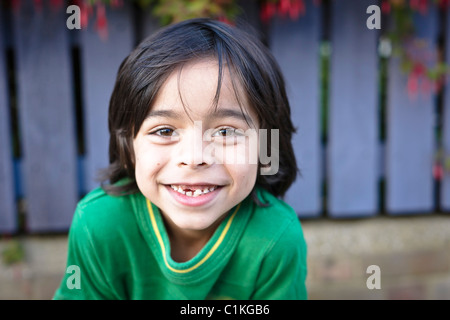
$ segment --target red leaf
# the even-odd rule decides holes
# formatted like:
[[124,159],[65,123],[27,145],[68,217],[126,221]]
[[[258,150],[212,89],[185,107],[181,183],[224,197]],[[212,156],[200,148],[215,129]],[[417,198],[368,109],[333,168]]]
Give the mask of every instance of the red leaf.
[[278,4],[278,11],[279,15],[283,17],[290,13],[291,7],[291,1],[289,0],[280,0]]
[[50,0],[50,4],[52,8],[52,9],[56,10],[61,8],[63,4],[63,0]]
[[444,174],[444,172],[443,168],[439,163],[435,163],[433,166],[432,173],[435,180],[441,180]]
[[11,5],[14,12],[17,13],[20,8],[21,0],[12,0]]
[[407,87],[408,90],[408,94],[411,99],[413,99],[417,96],[418,86],[418,76],[414,75],[416,74],[411,73],[408,78]]
[[225,15],[222,15],[218,17],[217,20],[225,23],[229,25],[234,25],[234,23],[228,19]]
[[261,9],[260,16],[261,19],[264,23],[268,23],[272,17],[273,17],[276,12],[276,7],[274,3],[271,2],[267,2],[263,4]]
[[42,0],[33,0],[34,7],[36,11],[40,12],[42,11],[43,3],[42,5]]
[[428,1],[426,0],[419,0],[419,4],[418,9],[421,14],[426,14],[428,9]]
[[105,7],[103,4],[98,4],[97,7],[97,18],[95,28],[96,26],[97,31],[102,39],[106,40],[108,36],[108,26]]
[[426,67],[421,63],[417,62],[416,64],[415,62],[412,72],[415,76],[420,76],[424,75],[426,71]]
[[419,9],[419,0],[410,0],[410,6],[412,10],[418,11]]
[[384,0],[382,1],[381,10],[383,14],[389,14],[391,10],[391,6],[389,0]]
[[293,1],[291,4],[291,9],[289,13],[291,19],[294,20],[298,19],[301,16],[299,15],[304,15],[306,11],[305,5],[303,0],[293,0]]

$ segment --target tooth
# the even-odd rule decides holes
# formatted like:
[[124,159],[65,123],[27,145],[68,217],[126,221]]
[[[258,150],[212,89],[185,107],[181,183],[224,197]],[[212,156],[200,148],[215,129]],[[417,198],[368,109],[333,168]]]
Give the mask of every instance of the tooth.
[[192,196],[195,197],[211,192],[217,189],[217,186],[207,187],[206,187],[203,189],[195,189],[195,191],[185,191],[183,188],[183,187],[188,190],[189,190],[189,188],[185,186],[177,185],[170,185],[170,186],[173,190],[185,195],[192,197]]

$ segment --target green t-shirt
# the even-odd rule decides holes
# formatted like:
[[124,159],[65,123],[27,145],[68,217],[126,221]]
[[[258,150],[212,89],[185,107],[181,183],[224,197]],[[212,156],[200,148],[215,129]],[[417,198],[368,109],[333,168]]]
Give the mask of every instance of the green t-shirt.
[[78,204],[69,234],[67,268],[59,288],[54,295],[54,299],[237,299],[307,299],[305,282],[307,270],[306,255],[306,245],[299,220],[292,208],[263,189],[257,189],[258,197],[266,203],[270,203],[270,207],[259,207],[249,197],[230,211],[208,242],[196,256],[189,261],[180,263],[171,259],[169,239],[159,210],[140,193],[116,197],[108,195],[100,187],[90,193]]

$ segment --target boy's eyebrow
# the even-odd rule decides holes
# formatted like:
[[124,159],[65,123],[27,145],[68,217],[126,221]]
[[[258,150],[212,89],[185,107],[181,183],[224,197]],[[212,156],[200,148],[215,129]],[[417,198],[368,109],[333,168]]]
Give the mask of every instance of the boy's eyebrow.
[[171,118],[178,119],[176,118],[181,118],[181,114],[175,111],[171,110],[153,110],[155,111],[151,111],[147,114],[146,119],[153,117],[158,117]]
[[210,113],[209,117],[214,118],[235,118],[239,120],[244,121],[250,124],[254,124],[251,118],[247,115],[242,112],[244,111],[239,110],[224,108],[220,108],[215,110],[215,111]]
[[[234,118],[239,120],[244,121],[250,124],[254,124],[251,118],[245,114],[240,110],[231,109],[227,108],[220,108],[216,109],[208,115],[208,118]],[[146,118],[156,117],[160,117],[176,119],[180,119],[182,116],[182,114],[173,110],[154,110],[150,111]]]

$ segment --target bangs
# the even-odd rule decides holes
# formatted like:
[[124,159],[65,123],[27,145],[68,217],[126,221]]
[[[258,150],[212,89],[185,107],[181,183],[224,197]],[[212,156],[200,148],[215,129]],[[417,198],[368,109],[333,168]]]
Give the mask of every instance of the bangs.
[[[181,75],[185,66],[188,64],[195,64],[204,61],[208,61],[217,62],[218,69],[217,80],[217,84],[211,106],[211,113],[216,112],[219,105],[220,96],[223,84],[224,73],[228,72],[234,96],[247,125],[251,128],[257,128],[257,123],[255,124],[250,117],[246,105],[248,105],[249,97],[246,95],[243,83],[240,77],[235,77],[239,74],[234,66],[230,61],[228,52],[219,49],[216,51],[211,53],[211,54],[201,58],[196,58],[195,60],[183,63],[173,72],[177,72],[177,79],[178,95],[184,110],[187,115],[192,122],[194,121],[190,114],[190,106],[184,101],[181,89]],[[253,105],[247,106],[253,111],[255,111]],[[151,106],[148,111],[151,112]],[[257,119],[259,124],[260,119]]]

